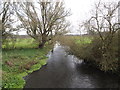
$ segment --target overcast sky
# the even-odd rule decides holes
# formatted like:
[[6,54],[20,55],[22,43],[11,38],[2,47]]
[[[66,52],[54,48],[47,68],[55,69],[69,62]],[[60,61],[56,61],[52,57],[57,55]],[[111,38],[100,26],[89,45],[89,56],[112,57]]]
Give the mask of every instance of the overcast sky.
[[[78,26],[78,24],[90,17],[90,12],[93,8],[94,10],[94,4],[97,2],[99,2],[99,0],[64,0],[65,2],[66,7],[67,9],[71,9],[71,11],[72,15],[68,18],[72,24],[72,32],[77,33],[79,32],[77,32]],[[101,2],[116,2],[120,1],[120,0],[101,0]]]

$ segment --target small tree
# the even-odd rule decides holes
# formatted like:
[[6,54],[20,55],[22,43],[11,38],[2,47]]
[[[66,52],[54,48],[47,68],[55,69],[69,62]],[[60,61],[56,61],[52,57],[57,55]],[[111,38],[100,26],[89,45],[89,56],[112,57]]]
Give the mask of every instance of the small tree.
[[0,25],[1,23],[0,29],[2,37],[2,41],[3,45],[5,43],[7,43],[5,42],[9,40],[6,38],[13,38],[13,36],[12,32],[17,30],[14,28],[13,29],[13,24],[15,21],[12,17],[13,14],[14,16],[14,10],[13,12],[12,8],[13,10],[12,5],[10,2],[4,2],[0,4],[1,8],[2,7],[0,11],[0,18],[1,16],[0,21]]
[[[93,42],[95,46],[94,45],[93,52],[96,53],[97,53],[97,51],[101,51],[99,52],[101,57],[95,59],[101,59],[100,63],[102,67],[102,69],[107,70],[115,70],[118,66],[117,67],[118,55],[118,48],[117,43],[118,37],[116,38],[117,40],[115,41],[115,36],[116,37],[118,32],[120,29],[119,24],[120,26],[120,22],[118,22],[118,16],[117,11],[118,13],[118,7],[119,9],[120,5],[112,2],[113,3],[104,3],[100,2],[96,4],[95,5],[95,9],[92,11],[94,11],[90,19],[86,22],[85,23],[86,26],[89,31],[89,32],[93,32],[93,31],[95,32],[95,36],[99,37]],[[117,45],[115,45],[113,44],[116,43]],[[96,51],[94,51],[95,49]],[[96,55],[95,53],[94,55]]]

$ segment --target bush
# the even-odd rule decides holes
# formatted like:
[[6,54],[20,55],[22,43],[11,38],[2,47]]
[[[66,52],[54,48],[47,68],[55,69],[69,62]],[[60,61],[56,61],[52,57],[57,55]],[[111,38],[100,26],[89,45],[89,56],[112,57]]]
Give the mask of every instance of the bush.
[[[115,34],[112,40],[112,42],[110,42],[110,45],[108,45],[109,39],[106,39],[105,43],[102,42],[100,38],[96,36],[92,38],[91,37],[91,42],[86,42],[86,39],[83,39],[83,36],[80,40],[80,38],[74,38],[76,39],[69,37],[63,37],[60,41],[61,44],[65,46],[68,46],[67,51],[69,51],[69,53],[74,55],[88,63],[94,65],[98,68],[104,71],[120,72],[120,68],[119,70],[120,65],[120,61],[118,59],[119,57],[118,50],[119,52],[118,47],[118,36],[119,35]],[[107,45],[106,46],[106,47],[103,46]],[[79,44],[78,42],[79,39]],[[89,39],[88,41],[90,41]]]
[[[96,64],[99,64],[101,70],[106,71],[114,71],[112,72],[117,71],[118,67],[118,42],[116,41],[118,41],[117,37],[114,37],[113,39],[113,43],[112,41],[111,44],[104,49],[103,48],[103,43],[99,38],[95,38],[92,42],[90,46],[91,48],[92,46],[92,48],[91,52],[94,58],[94,61],[98,63]],[[106,43],[108,42],[107,40]]]

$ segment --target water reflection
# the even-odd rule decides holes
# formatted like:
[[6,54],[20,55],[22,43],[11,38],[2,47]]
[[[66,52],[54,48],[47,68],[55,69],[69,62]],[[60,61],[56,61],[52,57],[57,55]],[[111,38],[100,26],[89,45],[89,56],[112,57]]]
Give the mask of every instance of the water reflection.
[[57,43],[54,48],[53,53],[51,52],[49,52],[48,57],[49,57],[48,62],[48,64],[41,69],[27,76],[25,88],[118,88],[119,86],[118,81],[119,79],[120,78],[114,75],[106,74],[94,68],[90,67],[84,63],[83,64],[83,60],[81,60],[77,59],[74,55],[68,55],[65,51],[63,47],[58,43]]

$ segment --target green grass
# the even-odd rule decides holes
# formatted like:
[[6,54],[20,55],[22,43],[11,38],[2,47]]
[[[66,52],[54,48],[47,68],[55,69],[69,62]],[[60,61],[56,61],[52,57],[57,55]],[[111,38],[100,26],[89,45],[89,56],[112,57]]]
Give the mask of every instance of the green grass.
[[16,48],[34,48],[38,46],[38,44],[35,40],[31,38],[26,38],[28,39],[24,38],[22,39],[16,39],[16,41],[14,43],[11,39],[7,40],[8,42],[2,45],[2,48],[6,49],[10,49],[13,48],[11,49]]
[[87,44],[91,43],[92,39],[92,37],[90,36],[70,36],[67,38],[73,39],[73,41],[77,44]]
[[22,78],[24,77],[30,73],[31,73],[36,70],[40,69],[42,66],[46,64],[47,57],[46,56],[46,55],[52,47],[51,45],[47,45],[42,49],[37,49],[36,46],[37,48],[37,43],[34,42],[34,39],[33,41],[29,39],[18,39],[18,40],[15,45],[15,47],[16,48],[12,49],[8,47],[3,47],[4,49],[2,51],[2,73],[3,71],[2,77],[3,81],[2,83],[2,87],[7,88],[23,88],[25,84],[25,80]]
[[92,39],[88,37],[79,37],[81,38],[76,38],[75,40],[76,44],[86,44],[91,43]]

